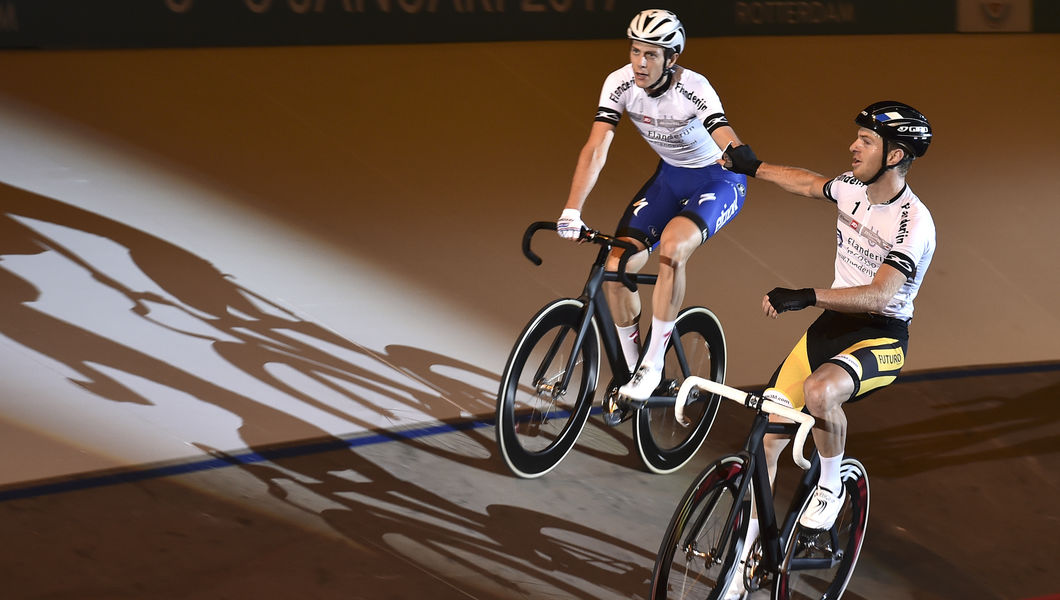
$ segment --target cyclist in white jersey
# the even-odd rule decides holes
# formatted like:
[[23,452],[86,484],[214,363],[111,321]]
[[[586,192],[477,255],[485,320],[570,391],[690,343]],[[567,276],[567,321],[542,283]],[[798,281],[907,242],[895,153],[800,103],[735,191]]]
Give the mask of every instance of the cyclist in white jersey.
[[[612,310],[629,368],[635,374],[618,392],[623,397],[634,401],[647,399],[660,382],[664,352],[685,293],[686,263],[695,250],[740,212],[746,195],[746,177],[721,168],[722,148],[742,144],[726,118],[718,95],[705,77],[675,64],[685,44],[685,30],[671,11],[653,9],[639,12],[628,27],[630,62],[606,77],[589,139],[580,153],[566,204],[556,225],[559,236],[577,241],[583,226],[581,211],[604,166],[613,137],[623,112],[661,158],[656,171],[631,201],[615,233],[643,250],[629,261],[627,271],[636,272],[646,263],[649,252],[658,247],[659,275],[653,293],[654,313],[649,341],[641,357],[639,344],[640,296],[616,282],[605,282],[605,293]],[[611,402],[604,414],[611,425],[621,419],[620,407]],[[617,248],[608,258],[607,269],[616,270],[623,251]]]
[[[885,101],[872,104],[857,114],[858,136],[850,147],[853,169],[832,179],[804,169],[760,162],[748,145],[727,150],[725,164],[731,170],[774,183],[792,193],[834,202],[838,209],[835,279],[829,289],[773,289],[762,299],[763,312],[776,319],[783,312],[814,306],[825,309],[774,374],[765,396],[800,409],[805,407],[818,420],[812,434],[821,459],[821,475],[809,508],[799,520],[807,528],[828,529],[834,522],[843,500],[840,470],[845,444],[847,422],[842,406],[893,382],[904,364],[908,340],[907,324],[913,315],[913,303],[931,261],[936,244],[935,227],[930,213],[906,183],[906,175],[914,159],[924,155],[932,138],[931,126],[920,112],[901,102]],[[789,439],[767,435],[766,448],[770,477],[774,477],[778,457]],[[748,540],[754,540],[757,522],[752,519]]]

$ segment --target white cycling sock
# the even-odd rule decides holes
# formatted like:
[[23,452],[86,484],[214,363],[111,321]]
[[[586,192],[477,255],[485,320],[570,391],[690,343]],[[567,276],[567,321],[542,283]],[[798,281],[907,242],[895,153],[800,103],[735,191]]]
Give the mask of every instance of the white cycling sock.
[[740,554],[736,572],[733,576],[722,597],[726,599],[733,598],[746,598],[746,593],[743,580],[746,567],[746,563],[751,553],[755,541],[759,534],[760,529],[758,518],[753,517],[749,520],[747,533]]
[[819,481],[819,485],[826,488],[837,495],[842,491],[841,472],[841,465],[844,455],[842,452],[838,455],[833,457],[820,456],[821,471]]
[[642,364],[649,365],[657,369],[661,368],[668,343],[674,328],[675,321],[664,321],[653,316],[651,333],[649,342]]
[[639,326],[637,322],[629,326],[622,326],[616,325],[616,327],[624,357],[631,373],[635,369],[639,360],[640,351]]
[[745,538],[745,542],[741,554],[741,561],[746,561],[746,559],[749,555],[754,543],[760,532],[760,528],[759,519],[752,517],[749,521],[747,534]]

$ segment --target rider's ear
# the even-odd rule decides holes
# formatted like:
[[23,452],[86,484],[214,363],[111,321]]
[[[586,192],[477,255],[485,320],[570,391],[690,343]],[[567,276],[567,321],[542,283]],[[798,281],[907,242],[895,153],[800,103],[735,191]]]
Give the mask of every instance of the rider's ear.
[[679,53],[673,53],[667,62],[667,68],[672,68],[676,63],[678,59],[679,55]]
[[888,153],[887,160],[888,166],[893,166],[898,164],[904,159],[906,155],[906,151],[901,147],[892,148]]

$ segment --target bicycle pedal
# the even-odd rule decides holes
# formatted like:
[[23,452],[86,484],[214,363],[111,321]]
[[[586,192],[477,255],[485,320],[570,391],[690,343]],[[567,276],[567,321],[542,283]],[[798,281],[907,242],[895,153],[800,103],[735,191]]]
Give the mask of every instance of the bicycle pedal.
[[617,393],[617,386],[612,386],[604,400],[602,415],[604,421],[608,426],[615,427],[631,419],[634,413],[634,410],[629,401]]

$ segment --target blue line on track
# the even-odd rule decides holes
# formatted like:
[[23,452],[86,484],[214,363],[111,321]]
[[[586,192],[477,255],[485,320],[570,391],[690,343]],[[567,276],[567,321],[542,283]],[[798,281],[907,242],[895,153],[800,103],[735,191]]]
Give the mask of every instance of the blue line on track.
[[340,438],[323,442],[309,443],[262,451],[248,451],[225,454],[223,458],[212,458],[159,467],[153,467],[8,489],[0,491],[0,502],[100,487],[235,466],[309,455],[347,448],[367,446],[403,439],[409,440],[453,432],[492,426],[492,421],[477,420],[450,424],[435,424],[405,431],[391,431]]
[[[0,502],[74,491],[235,466],[309,455],[335,450],[373,445],[400,440],[409,440],[460,431],[472,430],[494,425],[492,420],[471,420],[452,424],[434,424],[403,431],[390,431],[339,438],[323,442],[313,442],[258,452],[254,451],[226,454],[221,458],[213,458],[165,466],[139,469],[0,490]],[[1014,375],[1060,371],[1060,362],[1020,365],[987,366],[903,374],[896,384],[987,376]]]

